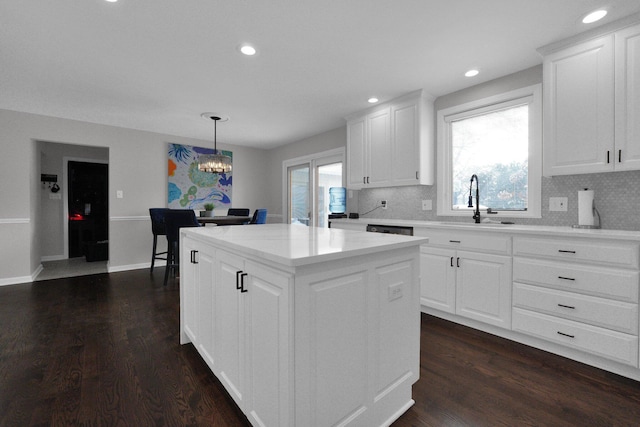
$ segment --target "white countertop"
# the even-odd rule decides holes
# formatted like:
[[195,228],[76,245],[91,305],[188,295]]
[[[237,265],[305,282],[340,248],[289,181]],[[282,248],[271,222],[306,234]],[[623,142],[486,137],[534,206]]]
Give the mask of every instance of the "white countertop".
[[585,229],[573,228],[569,226],[546,226],[511,224],[487,223],[476,224],[470,220],[467,222],[454,222],[432,221],[408,220],[386,219],[372,218],[361,218],[357,219],[331,219],[331,222],[351,224],[360,224],[366,227],[369,224],[403,226],[446,229],[455,229],[467,231],[476,230],[547,236],[566,237],[610,239],[632,241],[640,241],[640,231],[600,229]]
[[302,225],[274,224],[259,225],[183,228],[181,232],[194,238],[249,255],[288,266],[298,266],[391,250],[420,245],[428,242],[428,238],[394,235],[346,230],[310,227]]

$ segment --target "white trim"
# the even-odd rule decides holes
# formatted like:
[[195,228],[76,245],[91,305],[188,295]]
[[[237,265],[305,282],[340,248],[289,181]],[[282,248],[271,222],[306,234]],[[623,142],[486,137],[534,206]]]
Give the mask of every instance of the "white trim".
[[542,166],[542,84],[536,84],[493,96],[437,111],[437,160],[439,165],[437,175],[437,216],[467,216],[471,214],[466,210],[452,210],[451,205],[451,200],[453,189],[451,179],[451,144],[450,125],[451,121],[463,117],[470,117],[505,106],[522,104],[526,102],[529,106],[529,145],[528,168],[529,173],[528,190],[528,204],[527,211],[500,211],[491,217],[495,219],[499,217],[506,218],[541,218]]
[[65,255],[52,255],[48,256],[42,256],[41,258],[41,262],[56,261],[65,259],[64,256]]
[[[346,187],[346,166],[345,147],[338,148],[299,157],[285,160],[282,163],[282,223],[290,223],[289,212],[289,203],[290,199],[289,195],[288,174],[289,167],[308,165],[310,170],[309,184],[310,188],[310,211],[315,213],[317,210],[317,203],[314,190],[316,186],[316,175],[315,170],[317,166],[332,163],[342,162],[343,166],[342,185]],[[315,226],[318,222],[315,214],[313,213],[310,226]]]
[[30,223],[30,218],[3,218],[5,219],[0,219],[0,224],[26,224]]
[[0,279],[0,286],[4,286],[20,284],[29,283],[34,282],[37,276],[42,272],[44,268],[43,268],[42,264],[39,264],[35,271],[29,276],[21,276],[8,278]]
[[146,215],[148,216],[114,216],[109,218],[109,220],[114,222],[121,221],[150,221],[150,216]]
[[[125,265],[114,266],[108,265],[107,268],[107,272],[109,273],[127,271],[131,270],[144,269],[149,269],[152,263],[148,262],[146,263],[135,264]],[[158,262],[153,266],[162,266],[166,265],[166,261],[162,262]]]
[[[63,226],[63,237],[64,255],[65,259],[68,258],[69,253],[68,218],[68,163],[70,161],[94,163],[109,164],[109,160],[99,159],[83,158],[79,157],[63,156],[63,181],[62,185],[63,201],[63,214],[62,218]],[[107,189],[107,199],[109,199],[109,189]],[[110,209],[110,204],[108,201],[108,209]]]

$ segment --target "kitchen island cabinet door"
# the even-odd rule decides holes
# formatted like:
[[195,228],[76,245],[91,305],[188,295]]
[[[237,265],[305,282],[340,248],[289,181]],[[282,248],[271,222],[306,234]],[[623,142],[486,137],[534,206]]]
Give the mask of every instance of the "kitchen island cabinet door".
[[293,362],[292,351],[292,339],[289,292],[292,279],[288,276],[273,271],[256,263],[246,262],[245,267],[249,273],[245,296],[247,309],[245,346],[247,350],[245,364],[246,379],[251,391],[247,401],[247,413],[253,425],[276,426],[286,426],[291,425],[293,407],[289,407],[291,382],[289,368]]
[[225,386],[229,393],[239,406],[243,408],[245,397],[244,373],[245,341],[244,337],[246,301],[245,294],[241,292],[240,284],[248,282],[244,270],[244,259],[222,251],[217,251],[217,281],[215,285],[215,299],[214,312],[215,320],[214,341],[217,348],[215,369],[213,371]]
[[199,277],[199,266],[197,263],[198,250],[202,249],[202,244],[188,237],[184,237],[181,241],[180,245],[181,251],[180,257],[182,261],[181,270],[182,281],[193,285],[188,287],[184,286],[180,286],[181,321],[182,325],[180,342],[183,344],[191,342],[196,348],[199,342],[198,325],[198,299]]

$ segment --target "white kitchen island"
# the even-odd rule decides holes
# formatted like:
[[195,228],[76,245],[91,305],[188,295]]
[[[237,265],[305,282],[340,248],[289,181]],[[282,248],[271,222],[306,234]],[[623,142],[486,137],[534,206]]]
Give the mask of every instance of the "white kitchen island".
[[419,272],[419,245],[428,241],[422,238],[343,230],[315,228],[298,225],[270,224],[246,226],[187,228],[181,230],[181,344],[191,342],[254,426],[387,426],[413,405],[412,386],[419,378],[420,321]]

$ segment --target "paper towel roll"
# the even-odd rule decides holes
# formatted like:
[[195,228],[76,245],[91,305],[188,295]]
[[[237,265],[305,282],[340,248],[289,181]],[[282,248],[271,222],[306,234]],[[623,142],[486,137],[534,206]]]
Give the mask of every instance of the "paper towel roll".
[[595,225],[594,204],[594,191],[586,189],[578,192],[578,225],[583,226],[591,226]]

